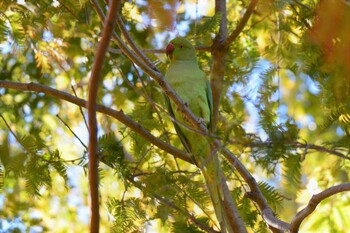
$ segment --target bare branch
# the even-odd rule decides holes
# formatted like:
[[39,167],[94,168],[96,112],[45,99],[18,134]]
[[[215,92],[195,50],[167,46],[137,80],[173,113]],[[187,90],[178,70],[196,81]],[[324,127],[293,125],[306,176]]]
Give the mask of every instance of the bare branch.
[[325,152],[336,156],[345,159],[350,160],[350,157],[336,150],[334,150],[321,146],[313,144],[302,143],[298,142],[293,142],[292,144],[299,148],[304,148],[306,150],[310,149],[315,150],[321,152]]
[[317,194],[313,195],[308,204],[305,208],[298,212],[294,218],[293,219],[290,226],[290,231],[291,233],[298,232],[301,224],[305,219],[308,216],[314,211],[319,203],[329,197],[338,193],[346,191],[350,191],[350,183],[346,183],[338,185],[329,188]]
[[[140,51],[145,54],[161,54],[165,53],[165,49],[144,49]],[[195,47],[196,51],[205,52],[210,52],[211,50],[211,48],[206,46],[197,46]],[[114,54],[121,54],[124,52],[121,49],[109,48],[108,51]]]
[[159,72],[159,71],[157,68],[142,51],[143,50],[140,50],[131,37],[129,33],[126,29],[123,21],[119,14],[117,16],[117,24],[122,34],[127,42],[136,54],[137,55],[141,58],[144,63],[145,63],[152,69]]
[[[86,127],[87,129],[88,131],[89,129],[88,124],[85,116],[81,106],[79,106],[79,109],[83,119]],[[75,96],[78,97],[75,89],[73,85],[71,85],[71,88]]]
[[[305,149],[305,154],[309,152],[308,150],[313,150],[321,152],[323,152],[337,156],[337,157],[345,159],[350,160],[350,157],[334,149],[330,149],[323,146],[318,145],[314,144],[302,143],[297,141],[293,141],[289,142],[287,140],[286,144],[292,145],[298,148],[302,148]],[[248,143],[236,141],[234,142],[248,147],[264,147],[271,146],[271,142],[250,142]]]
[[221,184],[223,192],[224,198],[223,203],[223,207],[228,218],[229,223],[229,227],[231,227],[233,231],[233,232],[237,232],[242,233],[247,231],[244,224],[242,224],[243,222],[241,218],[237,208],[234,202],[233,202],[231,194],[227,185],[226,180],[224,176],[222,176],[222,180]]
[[[150,142],[166,152],[173,155],[178,158],[190,163],[193,163],[191,158],[189,154],[170,145],[164,142],[157,137],[153,136],[150,132],[145,129],[139,124],[135,122],[121,111],[117,111],[102,105],[97,105],[96,108],[97,111],[112,117],[116,119],[137,133],[146,140]],[[65,92],[57,90],[56,89],[39,84],[33,83],[24,83],[4,81],[0,80],[0,87],[25,91],[33,91],[39,93],[44,93],[53,97],[67,101],[81,107],[86,107],[86,101],[80,98],[74,96]]]
[[87,149],[88,148],[84,143],[73,130],[59,115],[60,114],[56,114],[56,116],[66,127],[72,134],[80,143],[87,151]]
[[219,31],[214,40],[214,44],[216,40],[216,42],[221,44],[222,43],[226,40],[228,34],[227,23],[227,13],[226,4],[226,0],[215,0],[215,14],[221,14],[221,19],[220,24]]
[[89,85],[87,106],[88,112],[89,137],[88,154],[89,158],[88,167],[88,173],[90,194],[91,206],[90,233],[98,233],[99,231],[100,218],[99,213],[99,176],[98,169],[99,165],[98,152],[97,131],[98,129],[96,115],[96,102],[99,82],[104,61],[110,41],[115,23],[117,12],[117,5],[121,2],[117,0],[109,1],[107,17],[104,21],[104,27],[99,45],[98,46],[91,73]]
[[231,33],[227,39],[224,44],[224,47],[229,47],[232,42],[238,37],[246,25],[256,6],[259,0],[251,0],[251,1],[246,11],[241,20],[238,24],[235,30]]
[[[270,229],[274,232],[280,232],[275,229],[279,229],[285,231],[289,230],[289,224],[278,219],[274,215],[272,210],[269,206],[266,200],[260,190],[254,178],[250,173],[238,159],[238,158],[231,153],[228,149],[224,148],[223,151],[225,157],[231,164],[239,173],[248,185],[251,191],[248,193],[248,197],[256,203],[264,219],[268,224]],[[215,142],[218,143],[220,142]]]
[[218,121],[220,101],[222,93],[223,84],[223,80],[225,73],[226,61],[228,54],[228,50],[224,48],[223,44],[227,37],[228,31],[227,26],[227,22],[226,1],[224,0],[215,0],[215,14],[220,14],[221,18],[219,31],[215,38],[211,47],[211,51],[213,63],[211,70],[210,77],[210,82],[212,91],[213,107],[212,127],[214,133],[216,129],[216,125]]

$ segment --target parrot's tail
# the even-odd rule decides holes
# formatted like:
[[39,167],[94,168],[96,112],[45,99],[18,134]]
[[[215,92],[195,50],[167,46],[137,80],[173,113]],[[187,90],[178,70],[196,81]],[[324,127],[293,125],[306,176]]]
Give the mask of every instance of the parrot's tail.
[[204,176],[213,205],[216,217],[220,225],[221,232],[227,233],[231,233],[233,232],[228,220],[228,218],[223,205],[224,201],[224,196],[222,187],[221,182],[221,177],[222,177],[218,158],[216,156],[202,168],[202,172]]

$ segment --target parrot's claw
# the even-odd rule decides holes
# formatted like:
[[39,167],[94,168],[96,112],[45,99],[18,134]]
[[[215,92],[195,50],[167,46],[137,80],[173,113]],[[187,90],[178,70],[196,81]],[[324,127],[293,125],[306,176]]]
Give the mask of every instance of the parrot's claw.
[[207,122],[206,121],[204,118],[198,118],[198,123],[201,124],[206,125]]

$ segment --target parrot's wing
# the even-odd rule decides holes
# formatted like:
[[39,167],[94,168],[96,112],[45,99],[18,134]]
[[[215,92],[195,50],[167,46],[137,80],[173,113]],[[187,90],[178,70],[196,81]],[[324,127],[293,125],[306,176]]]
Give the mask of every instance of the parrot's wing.
[[210,111],[210,120],[208,124],[208,129],[211,129],[212,128],[213,112],[213,103],[211,87],[210,82],[211,81],[207,80],[206,85],[206,91],[208,103]]
[[187,152],[191,153],[190,144],[181,129],[179,125],[173,120],[174,119],[176,119],[174,113],[174,112],[171,105],[169,97],[165,94],[163,94],[166,107],[171,117],[173,118],[172,121],[173,121],[174,127],[176,132],[179,137],[181,142],[185,148]]

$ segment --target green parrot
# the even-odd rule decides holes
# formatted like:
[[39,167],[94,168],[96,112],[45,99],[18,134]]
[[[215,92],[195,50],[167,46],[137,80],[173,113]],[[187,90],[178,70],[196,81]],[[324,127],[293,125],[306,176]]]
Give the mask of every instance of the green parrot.
[[[171,62],[165,75],[165,78],[182,100],[187,104],[191,111],[205,123],[209,129],[211,124],[213,104],[210,84],[204,72],[199,68],[195,49],[191,43],[186,39],[182,37],[178,37],[170,41],[166,49],[166,53]],[[199,167],[204,177],[214,208],[217,219],[223,232],[226,232],[229,228],[225,220],[226,219],[223,207],[223,195],[221,183],[221,172],[218,156],[212,153],[209,141],[205,136],[191,130],[191,126],[186,120],[173,102],[166,96],[165,100],[169,114],[177,121],[173,121],[175,129],[183,145],[188,152],[192,154],[194,163]]]

